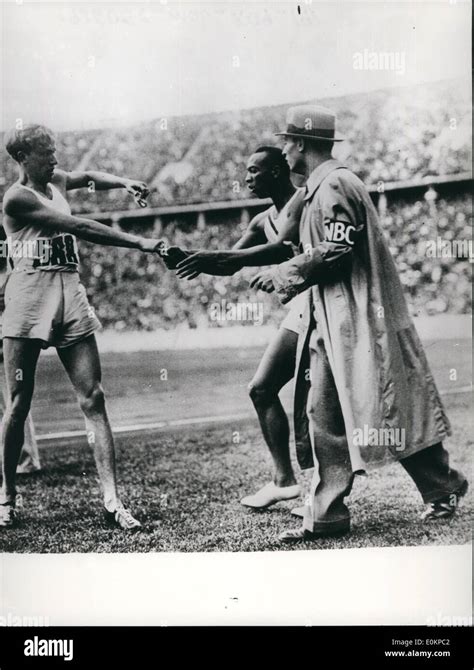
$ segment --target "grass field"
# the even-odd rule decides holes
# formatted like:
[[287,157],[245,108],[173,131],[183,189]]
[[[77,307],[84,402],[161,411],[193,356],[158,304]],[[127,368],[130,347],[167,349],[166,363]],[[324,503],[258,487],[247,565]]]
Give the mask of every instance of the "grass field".
[[[397,463],[357,480],[349,502],[354,527],[351,536],[290,547],[279,544],[276,539],[279,531],[299,524],[289,513],[293,503],[280,503],[264,513],[247,512],[239,503],[240,498],[259,487],[271,476],[270,460],[249,404],[245,388],[262,351],[250,350],[243,352],[160,353],[157,368],[169,367],[167,387],[156,380],[156,372],[147,356],[117,355],[104,356],[105,378],[109,391],[112,417],[123,424],[172,416],[203,416],[248,410],[249,419],[156,432],[151,436],[138,435],[118,438],[120,483],[124,498],[145,526],[132,536],[106,527],[102,519],[100,494],[91,453],[82,441],[41,448],[43,472],[18,478],[24,500],[19,528],[0,532],[1,552],[61,552],[246,551],[440,544],[459,544],[471,541],[472,496],[470,492],[454,518],[424,526],[417,520],[423,504],[411,480]],[[80,427],[80,417],[54,359],[44,358],[40,367],[34,417],[42,432]],[[470,343],[428,343],[427,351],[440,388],[452,391],[469,383]],[[443,397],[455,432],[447,443],[454,467],[460,467],[470,479],[472,438],[470,394],[456,392]],[[449,381],[449,372],[455,367],[460,370],[456,380]],[[305,472],[300,479],[307,484],[311,473]],[[288,404],[288,389],[283,395]]]

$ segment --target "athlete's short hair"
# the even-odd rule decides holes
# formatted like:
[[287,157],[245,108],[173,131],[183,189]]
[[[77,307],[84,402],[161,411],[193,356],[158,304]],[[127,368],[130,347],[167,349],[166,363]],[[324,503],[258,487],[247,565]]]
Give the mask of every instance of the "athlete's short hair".
[[290,177],[290,169],[288,164],[283,154],[281,149],[277,147],[269,145],[262,145],[256,149],[254,153],[266,153],[270,160],[272,164],[277,166],[280,168],[280,172],[283,177]]
[[54,139],[54,135],[52,131],[43,125],[35,124],[31,124],[20,129],[16,129],[8,132],[5,138],[5,146],[7,151],[14,160],[18,161],[18,154],[20,151],[26,154],[30,153],[34,146],[43,142],[46,142]]

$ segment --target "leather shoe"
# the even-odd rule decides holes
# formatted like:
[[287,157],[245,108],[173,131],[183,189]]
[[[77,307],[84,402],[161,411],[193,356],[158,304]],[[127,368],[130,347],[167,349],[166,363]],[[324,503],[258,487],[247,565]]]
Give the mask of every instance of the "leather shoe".
[[292,544],[305,541],[314,541],[330,537],[338,537],[347,534],[350,530],[350,522],[348,521],[336,523],[323,531],[312,532],[303,528],[292,529],[282,532],[278,537],[279,541],[289,544]]

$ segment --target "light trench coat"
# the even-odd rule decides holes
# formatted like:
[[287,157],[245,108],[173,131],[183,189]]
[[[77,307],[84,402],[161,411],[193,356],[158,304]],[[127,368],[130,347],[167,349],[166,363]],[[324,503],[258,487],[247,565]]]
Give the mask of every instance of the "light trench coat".
[[[273,281],[276,293],[284,304],[309,287],[303,330],[299,338],[295,379],[295,429],[299,464],[304,469],[314,465],[306,414],[309,388],[308,363],[317,335],[322,336],[343,416],[352,469],[356,472],[408,456],[440,441],[452,432],[445,413],[421,343],[409,315],[401,283],[378,219],[377,212],[363,183],[349,170],[333,158],[316,168],[309,178],[299,226],[301,254],[273,269]],[[386,439],[373,439],[374,429]],[[403,442],[392,440],[390,436],[403,436]]]

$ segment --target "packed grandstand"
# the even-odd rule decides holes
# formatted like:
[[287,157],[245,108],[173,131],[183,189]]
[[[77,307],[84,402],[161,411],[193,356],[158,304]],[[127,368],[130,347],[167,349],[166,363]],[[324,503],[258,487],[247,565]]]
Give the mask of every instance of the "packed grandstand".
[[[471,308],[471,264],[468,255],[441,253],[433,256],[426,253],[427,243],[435,241],[471,240],[472,182],[466,178],[450,189],[449,182],[471,171],[470,139],[471,125],[469,88],[454,81],[346,96],[319,102],[337,111],[339,129],[349,140],[341,145],[341,158],[368,186],[391,182],[428,183],[432,179],[435,189],[396,188],[379,211],[413,314],[468,313]],[[258,145],[275,143],[274,133],[283,126],[287,105],[231,112],[171,118],[161,118],[133,127],[59,133],[57,139],[59,164],[65,169],[100,170],[145,180],[151,188],[149,207],[248,200],[249,196],[244,184],[246,159]],[[120,249],[100,247],[82,243],[82,277],[103,326],[117,330],[128,330],[217,325],[209,321],[209,306],[218,301],[237,302],[256,299],[247,282],[256,270],[251,268],[226,278],[202,276],[191,282],[177,279],[157,258]],[[206,225],[199,225],[197,217],[168,216],[158,232],[174,243],[187,248],[229,248],[238,238],[247,224],[243,218],[221,211],[206,219]],[[90,193],[86,190],[70,193],[74,213],[122,211],[138,207],[123,191]],[[16,179],[16,164],[2,151],[0,194]],[[258,296],[266,304],[264,323],[278,322],[284,310],[273,296]],[[136,219],[127,218],[127,229],[152,232],[153,220],[146,216],[147,210],[138,210]],[[445,178],[442,190],[436,187],[436,178]]]

